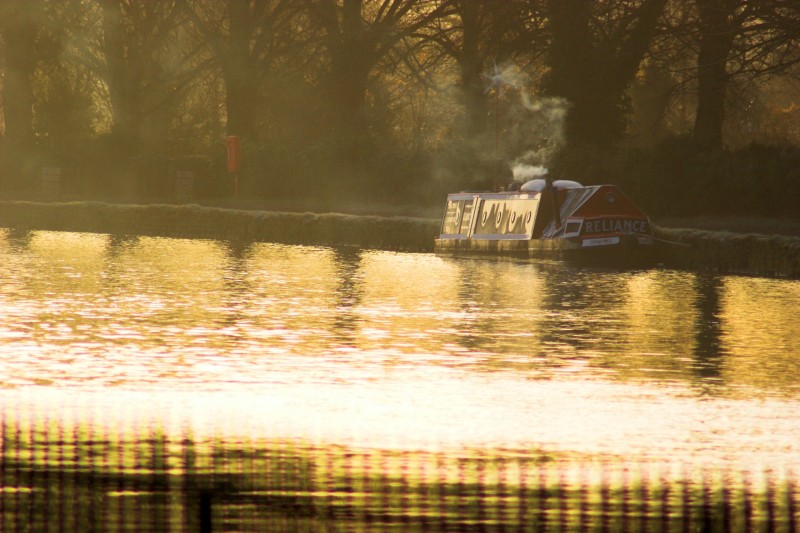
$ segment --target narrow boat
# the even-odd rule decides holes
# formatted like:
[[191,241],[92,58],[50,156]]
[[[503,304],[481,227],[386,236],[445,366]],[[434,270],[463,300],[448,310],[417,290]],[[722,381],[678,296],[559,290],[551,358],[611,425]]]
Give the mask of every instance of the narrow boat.
[[610,264],[633,265],[654,264],[657,260],[657,246],[648,217],[614,185],[584,186],[574,181],[564,180],[534,179],[523,184],[519,189],[499,192],[465,192],[449,194],[439,236],[434,242],[437,253],[513,255],[534,258],[565,260],[591,264]]

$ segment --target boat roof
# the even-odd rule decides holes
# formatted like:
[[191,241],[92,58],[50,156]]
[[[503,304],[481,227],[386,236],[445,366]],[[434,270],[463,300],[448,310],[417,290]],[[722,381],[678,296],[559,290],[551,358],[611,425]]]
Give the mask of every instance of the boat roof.
[[[543,192],[547,187],[547,182],[545,179],[537,178],[524,183],[520,186],[520,191],[527,192]],[[568,180],[556,180],[552,182],[552,186],[557,189],[566,189],[581,188],[584,186],[576,181]]]
[[[586,217],[611,215],[645,217],[647,216],[614,184],[584,186],[568,180],[556,180],[553,184],[554,188],[559,191],[560,203],[560,214],[563,219],[572,216]],[[455,201],[472,200],[478,197],[489,200],[523,200],[537,198],[544,190],[484,192],[463,192],[448,194],[447,201]],[[532,184],[529,189],[539,188],[539,184]],[[543,182],[545,180],[530,180]]]

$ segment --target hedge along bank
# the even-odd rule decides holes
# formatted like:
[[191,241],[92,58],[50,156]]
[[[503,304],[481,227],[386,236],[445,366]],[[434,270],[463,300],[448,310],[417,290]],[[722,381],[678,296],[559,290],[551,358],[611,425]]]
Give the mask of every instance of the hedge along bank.
[[[433,218],[359,216],[333,213],[298,213],[228,209],[195,205],[137,204],[110,204],[102,202],[43,203],[16,201],[0,201],[0,227],[33,230],[64,231],[269,242],[312,245],[349,246],[390,250],[428,252],[433,250],[434,240],[440,229],[440,221]],[[664,247],[663,266],[701,271],[800,279],[800,238],[783,236],[653,227],[656,238],[678,244]]]
[[370,248],[411,251],[428,251],[432,249],[434,235],[438,229],[438,221],[408,217],[355,216],[335,213],[320,214],[238,210],[188,205],[151,204],[147,205],[113,204],[98,202],[45,203],[23,202],[0,202],[0,226],[22,229],[85,232],[191,238],[256,241],[295,244],[341,246],[351,245]]

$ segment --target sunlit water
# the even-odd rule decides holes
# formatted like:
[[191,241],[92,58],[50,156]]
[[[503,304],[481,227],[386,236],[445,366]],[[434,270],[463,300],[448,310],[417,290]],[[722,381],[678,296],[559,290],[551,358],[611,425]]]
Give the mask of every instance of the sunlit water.
[[479,447],[544,451],[549,453],[798,469],[800,465],[800,282],[658,270],[624,272],[573,268],[564,265],[461,259],[377,251],[82,234],[0,230],[0,402],[7,418],[26,413],[71,423],[156,426],[168,432],[383,448],[448,450]]

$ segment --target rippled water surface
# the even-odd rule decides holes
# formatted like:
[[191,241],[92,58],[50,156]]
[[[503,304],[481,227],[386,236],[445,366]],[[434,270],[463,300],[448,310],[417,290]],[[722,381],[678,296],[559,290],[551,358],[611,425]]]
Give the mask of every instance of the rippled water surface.
[[446,258],[433,255],[292,246],[48,232],[0,231],[0,397],[6,413],[35,412],[52,419],[158,426],[170,431],[406,449],[475,447],[516,448],[713,463],[726,462],[797,467],[800,460],[800,282],[655,270],[625,272],[572,268],[564,265]]

